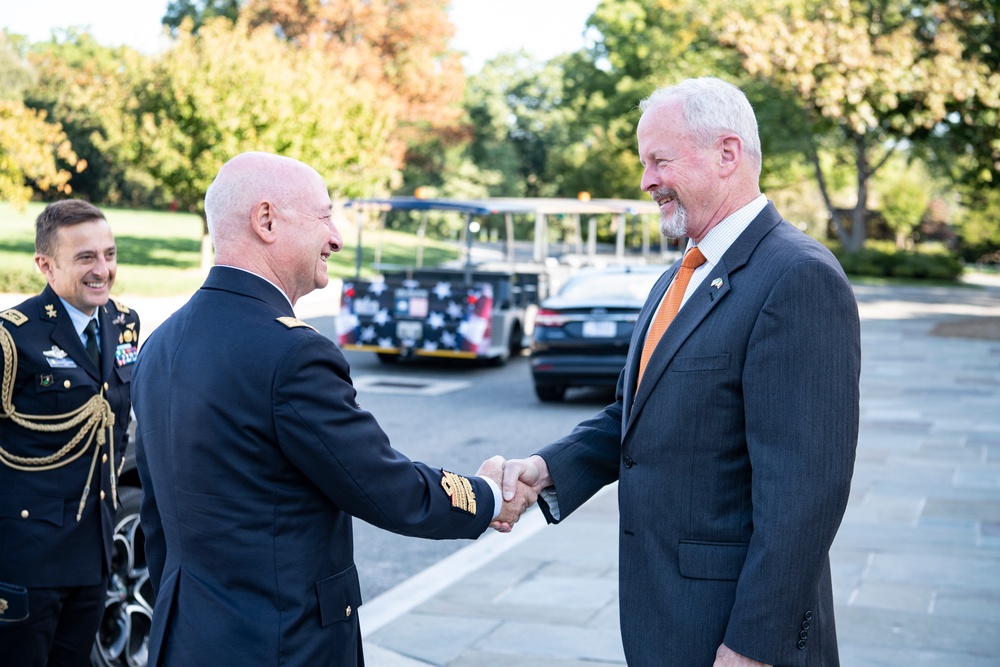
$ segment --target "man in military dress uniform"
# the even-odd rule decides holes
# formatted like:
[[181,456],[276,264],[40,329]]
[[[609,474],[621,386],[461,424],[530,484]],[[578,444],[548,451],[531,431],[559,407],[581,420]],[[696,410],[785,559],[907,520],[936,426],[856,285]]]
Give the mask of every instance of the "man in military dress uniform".
[[261,153],[242,153],[225,164],[206,193],[205,208],[217,260],[201,289],[148,338],[136,364],[133,391],[137,418],[136,461],[143,488],[141,509],[150,579],[157,596],[148,646],[150,666],[233,665],[287,667],[358,667],[364,664],[359,623],[360,583],[353,557],[352,516],[399,534],[437,539],[478,537],[493,521],[512,522],[535,498],[522,493],[502,503],[498,483],[502,476],[499,456],[486,462],[475,477],[466,477],[413,461],[394,449],[373,415],[358,405],[346,358],[330,339],[294,317],[293,304],[303,295],[328,284],[327,259],[343,245],[331,216],[331,202],[324,180],[313,168],[290,158]]
[[27,588],[28,618],[0,623],[0,662],[7,667],[86,666],[104,609],[117,501],[116,479],[123,461],[130,410],[130,375],[137,351],[140,322],[136,313],[109,296],[116,275],[116,245],[110,228],[99,208],[81,200],[64,200],[47,206],[36,221],[35,263],[49,283],[41,293],[0,314],[3,375],[0,414],[0,582]]

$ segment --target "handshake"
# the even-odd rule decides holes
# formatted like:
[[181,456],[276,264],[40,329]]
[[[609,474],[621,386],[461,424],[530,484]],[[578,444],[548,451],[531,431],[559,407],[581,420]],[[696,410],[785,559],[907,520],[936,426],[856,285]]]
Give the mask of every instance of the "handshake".
[[489,526],[500,532],[509,532],[523,513],[535,503],[540,492],[553,484],[545,461],[540,456],[533,455],[526,459],[514,459],[506,460],[499,455],[486,460],[477,472],[477,476],[490,478],[497,483],[501,490],[503,498],[503,504],[500,512]]

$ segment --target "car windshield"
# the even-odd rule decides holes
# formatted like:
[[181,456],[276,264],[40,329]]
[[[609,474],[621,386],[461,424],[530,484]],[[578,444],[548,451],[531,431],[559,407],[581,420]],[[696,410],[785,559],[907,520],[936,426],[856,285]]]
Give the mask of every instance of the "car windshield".
[[647,296],[660,274],[656,272],[623,272],[621,273],[596,273],[577,276],[565,284],[559,292],[559,296],[563,298],[586,298],[621,297],[627,295],[635,299],[642,300]]

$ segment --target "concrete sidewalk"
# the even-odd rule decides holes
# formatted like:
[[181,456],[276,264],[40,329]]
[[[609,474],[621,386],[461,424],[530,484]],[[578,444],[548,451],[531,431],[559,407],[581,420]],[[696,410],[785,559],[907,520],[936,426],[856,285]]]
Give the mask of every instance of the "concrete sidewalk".
[[[1000,664],[1000,341],[936,336],[931,333],[941,323],[954,325],[968,319],[1000,318],[1000,282],[988,280],[978,288],[856,287],[862,316],[863,357],[861,431],[851,501],[831,554],[842,662],[845,667],[995,667]],[[559,526],[546,526],[537,508],[528,513],[509,535],[491,534],[365,605],[360,610],[367,662],[374,667],[466,666],[487,667],[624,665],[618,624],[616,488],[607,488]]]

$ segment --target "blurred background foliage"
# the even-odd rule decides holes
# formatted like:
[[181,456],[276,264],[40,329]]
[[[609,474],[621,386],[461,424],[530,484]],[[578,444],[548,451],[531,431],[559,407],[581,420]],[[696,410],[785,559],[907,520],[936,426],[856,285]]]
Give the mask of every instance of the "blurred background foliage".
[[[15,207],[74,195],[105,206],[203,214],[203,193],[224,160],[243,150],[266,150],[299,158],[318,168],[335,198],[413,194],[418,186],[433,197],[536,196],[641,198],[635,136],[639,101],[656,88],[691,76],[716,75],[743,87],[757,111],[764,153],[763,189],[790,221],[833,246],[849,266],[894,271],[868,255],[875,252],[926,257],[994,265],[1000,261],[1000,42],[996,0],[601,0],[587,23],[587,47],[540,63],[525,53],[503,53],[471,75],[462,70],[461,55],[448,46],[454,33],[446,0],[172,0],[163,19],[169,46],[154,55],[100,45],[86,32],[70,29],[35,44],[16,34],[0,34],[0,199]],[[389,226],[410,231],[422,222],[444,239],[453,233],[446,218],[395,217]]]

